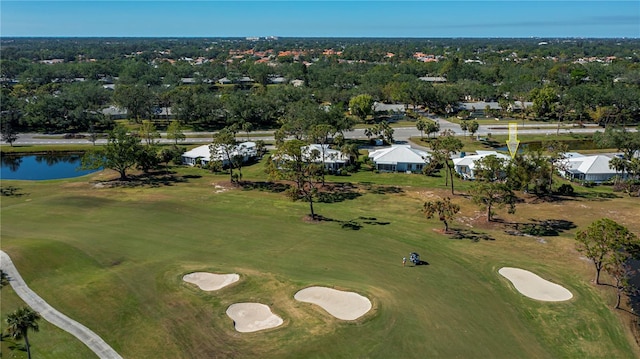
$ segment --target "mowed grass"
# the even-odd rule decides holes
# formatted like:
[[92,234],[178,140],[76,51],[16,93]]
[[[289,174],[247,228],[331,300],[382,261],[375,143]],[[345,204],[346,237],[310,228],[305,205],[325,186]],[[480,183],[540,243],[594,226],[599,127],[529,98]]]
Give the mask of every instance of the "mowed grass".
[[[20,196],[2,197],[2,250],[7,251],[29,285],[52,305],[96,332],[126,358],[277,358],[393,358],[397,357],[480,358],[634,357],[639,354],[621,313],[612,311],[613,289],[592,286],[592,265],[580,258],[573,246],[574,228],[544,239],[507,236],[501,226],[484,224],[479,211],[462,194],[452,197],[463,209],[453,227],[485,233],[495,239],[477,242],[451,239],[436,231],[443,227],[438,220],[425,220],[420,211],[423,201],[447,195],[444,179],[402,174],[378,176],[368,172],[331,180],[362,182],[356,194],[340,202],[316,204],[316,211],[328,220],[314,224],[304,220],[309,205],[289,201],[282,193],[229,187],[227,175],[214,175],[198,169],[177,169],[178,174],[190,174],[188,180],[161,187],[94,188],[89,180],[109,176],[109,171],[80,179],[35,182],[2,181],[2,186],[17,186]],[[521,204],[514,215],[497,214],[505,223],[561,218],[580,227],[606,215],[638,231],[640,220],[637,198],[606,198],[581,192],[582,196],[565,202]],[[296,291],[312,284],[359,292],[372,300],[373,310],[355,322],[338,321],[319,308],[292,299]],[[503,266],[521,267],[568,288],[575,295],[571,301],[556,303],[539,302],[522,296],[496,271]],[[261,302],[285,320],[282,327],[257,333],[239,334],[225,313],[228,305],[239,302]],[[81,343],[51,326],[42,324],[42,331],[31,338],[35,358],[91,357]],[[241,274],[241,281],[218,292],[204,292],[180,279],[183,275],[195,271]],[[10,288],[2,289],[2,318],[20,304]],[[401,259],[414,250],[430,265],[402,268]],[[243,169],[244,177],[264,180],[260,164]],[[343,229],[341,223],[352,220],[362,226],[361,230]],[[464,192],[466,184],[455,183]]]

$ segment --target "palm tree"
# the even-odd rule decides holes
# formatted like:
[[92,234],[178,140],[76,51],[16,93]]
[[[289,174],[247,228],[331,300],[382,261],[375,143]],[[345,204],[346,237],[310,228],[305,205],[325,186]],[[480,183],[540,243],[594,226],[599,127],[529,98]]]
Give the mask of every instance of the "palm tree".
[[424,130],[427,128],[428,124],[425,120],[421,118],[421,119],[417,121],[416,125],[417,131],[418,129],[421,133],[421,139],[423,138]]
[[7,273],[2,270],[0,270],[0,289],[8,285],[9,285],[9,279],[7,275]]
[[616,182],[618,182],[620,178],[624,178],[626,169],[627,169],[628,165],[626,160],[622,158],[618,157],[612,157],[609,163],[610,168],[615,170],[617,175],[620,171],[621,175],[620,176],[616,176]]
[[13,338],[17,340],[24,338],[28,358],[31,359],[30,346],[28,338],[28,331],[31,330],[35,332],[39,332],[37,321],[41,318],[39,314],[28,307],[21,307],[12,313],[8,314],[6,321],[8,325],[7,330],[8,334]]
[[360,154],[359,151],[358,145],[355,143],[349,143],[351,144],[346,144],[344,145],[340,148],[341,152],[345,154],[349,157],[349,162],[354,165],[357,161]]

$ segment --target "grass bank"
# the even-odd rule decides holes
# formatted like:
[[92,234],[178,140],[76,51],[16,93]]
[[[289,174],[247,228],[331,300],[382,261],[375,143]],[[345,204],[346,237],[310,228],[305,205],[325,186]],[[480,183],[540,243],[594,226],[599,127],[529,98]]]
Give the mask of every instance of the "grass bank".
[[[453,227],[469,231],[463,239],[452,239],[439,233],[440,221],[424,219],[420,211],[423,201],[447,195],[442,179],[415,175],[362,173],[330,180],[353,182],[356,187],[339,193],[315,209],[327,220],[313,224],[303,220],[309,205],[288,200],[284,194],[264,185],[263,163],[243,169],[244,178],[256,182],[249,190],[228,185],[228,175],[216,175],[194,168],[174,168],[176,181],[116,187],[95,187],[96,182],[116,177],[109,170],[78,179],[47,181],[2,181],[2,185],[18,189],[0,202],[2,247],[11,257],[29,285],[52,305],[97,332],[125,358],[285,357],[294,358],[486,357],[509,358],[607,357],[624,358],[640,355],[618,313],[612,310],[612,290],[591,285],[592,269],[573,249],[574,232],[606,212],[635,231],[640,230],[636,199],[591,197],[582,188],[575,199],[552,203],[523,202],[514,215],[498,214],[504,224],[485,224],[479,211],[463,194],[452,198],[463,207]],[[315,284],[356,291],[373,300],[373,311],[355,322],[340,322],[314,306],[292,300],[296,291]],[[523,267],[566,287],[575,295],[571,301],[556,303],[537,302],[522,296],[496,271],[503,266]],[[284,319],[284,326],[268,331],[246,334],[236,333],[224,310],[235,302],[263,302]],[[32,339],[34,358],[88,357],[64,334],[45,326]],[[516,237],[505,234],[505,224],[550,219],[564,220],[573,224],[552,237]],[[218,292],[207,293],[181,281],[182,275],[195,271],[241,274],[240,282]],[[19,304],[9,288],[2,289],[2,318]],[[430,265],[403,268],[400,259],[415,250]],[[346,220],[359,224],[359,230],[342,228]],[[491,239],[474,241],[474,231]]]

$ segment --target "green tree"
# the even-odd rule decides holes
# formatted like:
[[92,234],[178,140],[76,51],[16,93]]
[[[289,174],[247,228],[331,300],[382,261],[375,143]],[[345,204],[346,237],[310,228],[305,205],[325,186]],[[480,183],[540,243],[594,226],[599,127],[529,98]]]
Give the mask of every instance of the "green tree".
[[28,335],[28,331],[39,332],[39,327],[37,321],[41,319],[39,314],[28,307],[22,307],[9,314],[8,313],[6,321],[7,325],[6,331],[11,337],[17,340],[24,339],[28,358],[31,359],[30,345]]
[[552,193],[550,179],[553,174],[551,161],[549,156],[545,155],[540,148],[535,149],[527,148],[525,151],[527,156],[515,156],[519,159],[514,163],[516,167],[515,169],[518,173],[521,179],[526,181],[521,183],[526,191],[528,191],[530,185],[533,185],[533,193],[540,197]]
[[228,164],[230,176],[230,180],[232,183],[235,181],[233,172],[234,166],[234,162],[233,158],[237,149],[236,132],[235,127],[231,126],[225,128],[214,134],[212,143],[209,147],[211,155],[211,161],[217,159],[221,159],[222,162]]
[[371,137],[377,137],[380,133],[379,129],[380,130],[378,125],[373,125],[366,128],[365,128],[364,132],[365,136],[367,136],[368,139],[371,140]]
[[0,289],[8,285],[9,285],[9,279],[7,275],[7,273],[0,269]]
[[169,139],[173,139],[175,143],[173,144],[176,146],[178,145],[178,141],[183,141],[187,138],[182,130],[182,128],[180,122],[176,120],[173,120],[169,125],[167,129],[167,138]]
[[549,160],[551,167],[549,175],[549,188],[551,192],[553,184],[553,175],[559,170],[566,170],[567,168],[566,154],[569,148],[567,143],[560,141],[544,141],[543,144],[549,154]]
[[148,147],[154,144],[156,138],[160,138],[161,136],[159,132],[156,128],[152,121],[148,120],[143,120],[140,126],[139,131],[140,136],[145,140]]
[[347,143],[340,147],[340,151],[345,154],[349,157],[349,162],[352,164],[356,164],[359,157],[360,156],[359,147],[357,143]]
[[379,124],[379,128],[381,137],[385,142],[389,144],[393,144],[394,140],[393,136],[394,132],[394,129],[385,121],[384,121]]
[[440,124],[434,121],[428,121],[427,124],[426,131],[429,136],[432,134],[435,134],[439,132],[440,130]]
[[125,127],[119,125],[109,132],[106,145],[99,149],[87,152],[82,159],[82,167],[86,169],[93,169],[106,168],[116,170],[120,175],[120,180],[126,180],[126,171],[135,165],[137,162],[141,146],[139,139],[128,132]]
[[157,168],[161,160],[159,156],[157,146],[153,145],[149,145],[145,146],[140,146],[136,155],[136,167],[141,170],[147,173],[151,170]]
[[266,88],[266,87],[269,82],[269,75],[272,70],[268,65],[261,63],[253,63],[249,69],[248,72],[252,79],[261,85]]
[[116,86],[113,96],[113,99],[117,105],[127,110],[129,118],[135,120],[138,124],[143,117],[149,116],[151,112],[153,97],[152,93],[146,85],[123,85],[125,84]]
[[88,140],[92,143],[93,146],[95,146],[95,143],[99,137],[95,127],[95,125],[93,121],[92,120],[89,124],[89,126],[88,130],[89,136]]
[[451,185],[451,192],[454,196],[453,165],[450,159],[452,155],[460,151],[463,147],[463,143],[451,133],[446,132],[442,135],[432,142],[433,155],[432,159],[438,162],[444,166],[446,171],[445,176],[445,187],[450,179]]
[[512,214],[515,210],[516,196],[509,187],[505,183],[487,182],[477,182],[472,185],[470,192],[472,195],[473,200],[481,209],[486,210],[486,216],[487,222],[492,222],[494,214],[493,209],[497,207],[500,208],[508,205],[508,212]]
[[420,131],[421,135],[421,139],[423,138],[424,132],[427,128],[428,125],[428,121],[423,118],[420,118],[416,123],[416,129]]
[[19,137],[12,120],[8,117],[3,116],[0,123],[1,137],[2,141],[9,143],[12,148],[13,144]]
[[242,129],[246,134],[246,140],[249,141],[250,139],[249,135],[251,131],[252,131],[254,126],[253,125],[251,122],[243,122],[241,127]]
[[595,283],[600,285],[600,271],[609,263],[613,263],[617,260],[616,256],[623,252],[629,253],[630,255],[637,256],[640,244],[636,235],[631,232],[625,227],[610,219],[606,218],[602,218],[590,224],[587,228],[576,233],[576,249],[592,261],[596,270]]
[[634,292],[634,287],[631,280],[635,272],[634,271],[629,263],[629,255],[624,251],[615,251],[611,257],[604,266],[605,271],[615,280],[614,287],[616,290],[617,299],[614,309],[620,309],[621,298],[624,293],[630,294]]
[[475,166],[474,170],[474,174],[475,180],[479,181],[488,182],[495,182],[497,181],[504,182],[507,174],[507,162],[505,159],[497,157],[496,155],[490,155],[482,158],[478,160],[474,161]]
[[301,199],[309,203],[310,215],[312,219],[316,218],[314,207],[314,200],[317,196],[317,187],[321,180],[321,166],[316,163],[320,155],[319,151],[314,150],[309,153],[303,153],[302,148],[307,144],[303,141],[299,140],[292,140],[281,143],[276,150],[268,166],[267,170],[270,178],[291,181],[295,184],[286,192],[292,200],[296,201]]
[[350,112],[357,117],[363,122],[366,122],[367,117],[373,114],[373,107],[374,101],[371,95],[366,94],[362,94],[354,97],[349,101]]
[[490,155],[476,161],[474,171],[475,183],[472,185],[471,192],[473,200],[482,209],[486,209],[487,218],[487,222],[491,222],[493,218],[493,208],[508,206],[510,214],[515,212],[516,197],[509,186],[506,182],[508,168],[506,160],[493,155]]
[[473,120],[468,125],[468,130],[471,134],[472,137],[479,129],[479,124],[477,121]]
[[549,86],[546,86],[542,88],[536,88],[532,90],[530,95],[532,99],[533,103],[533,111],[535,112],[537,117],[547,117],[555,112],[555,107],[558,103],[559,97],[555,89]]
[[324,187],[325,181],[325,164],[326,150],[328,149],[330,137],[336,133],[336,130],[331,125],[325,124],[319,124],[312,127],[309,132],[307,136],[308,140],[312,143],[316,143],[321,145],[320,155],[320,159],[322,164],[322,183]]
[[466,120],[462,120],[460,124],[460,127],[463,132],[464,130],[464,132],[465,137],[468,130],[468,124]]
[[631,160],[636,152],[640,150],[640,131],[633,132],[629,131],[624,128],[620,128],[608,127],[604,133],[596,132],[593,137],[597,146],[603,148],[616,148],[623,153],[626,160]]
[[431,219],[436,213],[438,216],[440,221],[442,221],[445,227],[445,233],[448,233],[449,229],[448,221],[452,221],[454,217],[460,210],[460,206],[456,204],[452,203],[449,197],[442,200],[430,201],[424,203],[423,207],[423,211],[427,219]]

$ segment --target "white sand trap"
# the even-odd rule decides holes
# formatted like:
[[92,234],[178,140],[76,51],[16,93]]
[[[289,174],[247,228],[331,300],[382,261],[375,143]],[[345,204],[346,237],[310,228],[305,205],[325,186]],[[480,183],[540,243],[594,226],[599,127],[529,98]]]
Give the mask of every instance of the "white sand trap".
[[191,283],[197,285],[201,289],[205,291],[211,291],[218,290],[235,282],[239,280],[239,274],[218,274],[203,272],[193,272],[182,277],[185,282]]
[[295,294],[294,298],[299,301],[315,304],[321,307],[336,318],[344,320],[354,320],[362,316],[373,307],[369,299],[359,294],[352,292],[346,292],[324,287],[309,287],[299,291]]
[[272,313],[268,305],[257,303],[237,303],[232,305],[227,309],[226,314],[233,320],[236,331],[245,333],[258,331],[278,327],[284,322],[280,317]]
[[571,292],[565,288],[557,284],[548,281],[529,271],[517,268],[504,267],[499,270],[500,274],[509,280],[520,293],[531,298],[542,301],[565,301],[571,299],[573,296]]

